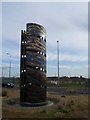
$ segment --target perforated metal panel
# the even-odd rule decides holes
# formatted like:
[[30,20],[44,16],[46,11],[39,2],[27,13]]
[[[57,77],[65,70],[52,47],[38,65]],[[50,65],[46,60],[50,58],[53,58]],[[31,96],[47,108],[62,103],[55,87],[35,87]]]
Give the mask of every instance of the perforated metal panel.
[[26,31],[21,30],[21,57],[20,74],[20,98],[21,102],[38,103],[47,101],[46,100],[46,32],[43,26],[33,23],[28,23],[26,27]]

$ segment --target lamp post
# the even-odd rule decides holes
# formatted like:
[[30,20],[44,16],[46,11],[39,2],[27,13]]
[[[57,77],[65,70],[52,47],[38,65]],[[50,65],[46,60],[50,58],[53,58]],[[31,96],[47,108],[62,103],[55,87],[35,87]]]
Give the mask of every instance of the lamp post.
[[9,80],[11,76],[11,55],[8,53],[5,54],[9,55],[10,59],[9,68]]
[[59,82],[59,41],[57,41],[57,59],[58,71],[58,78],[57,85]]
[[2,66],[2,79],[3,77],[3,64]]

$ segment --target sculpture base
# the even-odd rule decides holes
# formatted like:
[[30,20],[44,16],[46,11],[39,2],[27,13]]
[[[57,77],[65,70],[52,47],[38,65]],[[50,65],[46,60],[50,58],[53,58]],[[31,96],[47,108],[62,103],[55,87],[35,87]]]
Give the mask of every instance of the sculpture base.
[[45,102],[35,103],[21,102],[20,104],[23,106],[27,107],[31,107],[42,106],[48,104],[48,101]]

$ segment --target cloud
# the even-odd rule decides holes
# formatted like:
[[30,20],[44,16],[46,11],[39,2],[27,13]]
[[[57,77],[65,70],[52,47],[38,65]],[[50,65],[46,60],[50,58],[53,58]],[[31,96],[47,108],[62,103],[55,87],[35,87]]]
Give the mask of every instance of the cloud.
[[[86,56],[75,55],[69,54],[62,54],[58,55],[60,56],[59,60],[62,61],[67,61],[74,62],[83,61],[81,62],[85,61],[88,61],[88,55]],[[47,61],[56,61],[57,59],[57,54],[49,53],[47,57]]]
[[[3,20],[2,23],[3,33],[2,31],[3,43],[3,52],[9,52],[12,57],[12,63],[19,64],[20,58],[20,42],[21,40],[20,35],[20,31],[25,28],[26,23],[31,22],[35,22],[40,24],[44,26],[46,30],[47,34],[47,52],[47,61],[49,66],[51,61],[55,66],[55,62],[57,59],[57,45],[56,41],[59,40],[60,42],[59,46],[60,50],[60,61],[65,62],[74,62],[78,63],[79,62],[87,62],[88,58],[88,10],[87,12],[88,7],[88,3],[76,3],[78,2],[72,3],[67,3],[61,2],[63,3],[57,2],[54,3],[50,2],[51,3],[45,2],[46,3],[38,2],[33,2],[25,3],[27,2],[21,3],[23,2],[16,3],[18,2],[12,3],[6,2],[8,3],[3,3],[2,16]],[[3,57],[4,62],[8,61],[4,54]],[[66,67],[69,69],[69,68],[70,65]],[[63,68],[65,67],[67,66],[63,66]],[[53,74],[53,72],[49,74]]]
[[42,0],[44,1],[40,0],[2,0],[2,2],[56,2],[54,3],[59,2],[88,2],[88,0]]
[[[67,69],[80,69],[80,66],[72,66],[74,67],[67,65],[60,65],[60,69],[64,69],[62,68]],[[50,68],[54,68],[55,69],[56,68],[57,70],[57,66],[53,65],[49,65],[48,67]]]
[[[19,69],[20,65],[21,64],[17,64],[11,63],[11,68],[15,68],[15,67]],[[4,65],[0,65],[0,67],[5,68],[9,68],[9,64],[5,63]]]
[[[59,75],[62,76],[81,76],[81,75],[85,77],[89,76],[88,75],[88,70],[86,66],[85,65],[81,67],[80,65],[76,66],[76,65],[71,66],[73,65],[63,65],[65,64],[61,65],[60,65],[59,69],[60,67]],[[47,76],[57,76],[58,74],[57,64],[56,66],[52,65],[49,65],[48,67]]]

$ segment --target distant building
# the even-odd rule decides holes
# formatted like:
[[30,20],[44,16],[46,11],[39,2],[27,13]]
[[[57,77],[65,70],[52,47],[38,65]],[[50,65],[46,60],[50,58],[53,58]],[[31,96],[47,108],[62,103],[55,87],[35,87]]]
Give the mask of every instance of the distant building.
[[[64,76],[59,78],[60,82],[60,83],[73,84],[88,84],[88,79],[86,78],[80,77],[82,76],[78,77],[68,77]],[[55,84],[56,82],[57,84],[57,77],[47,77],[47,80],[50,81],[50,82]]]

